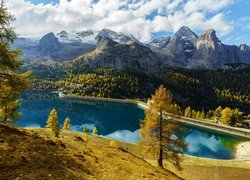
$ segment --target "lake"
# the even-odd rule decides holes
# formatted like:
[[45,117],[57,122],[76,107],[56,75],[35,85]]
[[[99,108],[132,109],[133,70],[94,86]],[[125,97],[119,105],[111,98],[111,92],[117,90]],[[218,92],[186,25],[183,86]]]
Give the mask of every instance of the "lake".
[[[57,110],[61,128],[63,126],[63,122],[66,117],[71,118],[72,130],[77,131],[82,131],[83,127],[85,126],[92,130],[95,126],[99,130],[98,135],[131,143],[135,143],[140,140],[139,131],[139,123],[144,117],[144,110],[136,105],[131,104],[117,103],[83,100],[63,98],[58,97],[58,95],[49,91],[30,91],[22,95],[21,102],[22,102],[20,110],[23,114],[22,118],[15,124],[21,127],[33,127],[37,128],[41,127],[45,127],[48,116],[53,107]],[[189,145],[188,150],[184,153],[189,155],[203,157],[218,159],[230,159],[234,158],[234,148],[236,144],[242,141],[240,138],[193,126],[184,126],[187,130],[183,136]]]

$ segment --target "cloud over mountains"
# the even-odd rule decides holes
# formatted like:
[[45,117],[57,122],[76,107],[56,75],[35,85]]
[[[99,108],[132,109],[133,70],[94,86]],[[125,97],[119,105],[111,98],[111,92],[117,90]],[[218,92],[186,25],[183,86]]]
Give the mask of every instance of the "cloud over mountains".
[[16,28],[17,33],[23,36],[41,36],[41,35],[51,31],[58,32],[62,30],[71,31],[78,31],[91,29],[92,30],[100,30],[104,28],[108,28],[120,32],[124,32],[134,34],[140,41],[149,41],[151,38],[153,33],[164,32],[176,32],[181,26],[185,25],[195,30],[204,30],[209,28],[213,28],[217,31],[219,36],[224,36],[230,33],[233,29],[232,22],[228,20],[225,13],[223,13],[223,9],[227,7],[233,3],[233,0],[175,0],[94,0],[60,0],[58,4],[39,4],[35,5],[28,1],[24,0],[9,0],[5,2],[12,14],[14,14],[17,20],[14,24]]

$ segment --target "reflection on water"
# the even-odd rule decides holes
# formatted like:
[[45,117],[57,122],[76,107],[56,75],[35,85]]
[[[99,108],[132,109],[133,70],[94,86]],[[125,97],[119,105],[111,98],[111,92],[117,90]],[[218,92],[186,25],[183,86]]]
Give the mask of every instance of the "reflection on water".
[[216,132],[205,129],[190,126],[186,126],[188,130],[185,135],[185,140],[189,145],[187,150],[185,154],[196,156],[213,158],[220,159],[232,159],[234,156],[234,150],[235,144],[243,140],[243,139],[237,137],[231,136]]
[[61,127],[63,126],[63,122],[66,117],[70,117],[72,125],[72,129],[78,131],[82,131],[83,126],[87,126],[91,130],[95,125],[98,130],[98,134],[103,135],[108,135],[118,130],[124,129],[128,130],[132,132],[139,128],[139,120],[144,118],[144,111],[136,106],[131,104],[111,103],[92,101],[79,100],[73,99],[59,98],[57,94],[54,93],[41,91],[39,92],[29,92],[25,93],[22,97],[22,102],[20,110],[23,114],[22,119],[16,122],[17,125],[23,127],[45,127],[48,116],[52,108],[54,108],[57,110]]
[[[60,98],[55,94],[48,92],[36,92],[25,93],[22,97],[22,104],[20,109],[23,113],[23,117],[15,123],[19,126],[24,127],[45,127],[48,115],[53,107],[58,111],[61,128],[63,126],[63,122],[66,117],[71,118],[72,129],[76,131],[82,131],[84,126],[91,130],[96,126],[98,130],[99,135],[118,140],[135,143],[140,139],[139,132],[139,120],[144,119],[144,111],[135,105],[127,104],[90,101]],[[189,145],[185,154],[196,156],[220,159],[231,159],[234,155],[234,145],[242,140],[241,139],[216,132],[191,126],[183,126],[187,129],[183,137]]]
[[133,132],[128,130],[118,130],[110,134],[105,136],[105,137],[118,140],[123,141],[129,142],[131,143],[135,143],[139,141],[140,140],[139,129]]

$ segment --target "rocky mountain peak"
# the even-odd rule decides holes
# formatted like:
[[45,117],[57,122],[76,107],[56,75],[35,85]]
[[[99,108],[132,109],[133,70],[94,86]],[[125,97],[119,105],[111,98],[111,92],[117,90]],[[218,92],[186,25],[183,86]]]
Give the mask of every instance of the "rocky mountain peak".
[[40,49],[44,52],[52,52],[59,49],[60,48],[60,44],[58,40],[54,34],[55,33],[50,32],[52,33],[49,33],[44,36],[40,39],[39,45],[39,49]]
[[96,37],[97,45],[97,49],[100,50],[106,49],[108,48],[112,48],[114,45],[119,44],[108,37],[98,36]]
[[121,43],[135,42],[140,43],[133,35],[129,34],[122,33],[111,31],[113,30],[108,29],[104,28],[106,29],[101,30],[96,37],[106,37],[113,40],[114,41]]
[[217,38],[216,33],[217,32],[213,29],[209,29],[205,31],[204,31],[200,37],[199,36],[199,40],[211,41],[220,43],[221,41]]
[[182,39],[193,40],[198,38],[198,36],[189,28],[185,26],[183,26],[175,33],[174,38],[178,38],[177,37]]

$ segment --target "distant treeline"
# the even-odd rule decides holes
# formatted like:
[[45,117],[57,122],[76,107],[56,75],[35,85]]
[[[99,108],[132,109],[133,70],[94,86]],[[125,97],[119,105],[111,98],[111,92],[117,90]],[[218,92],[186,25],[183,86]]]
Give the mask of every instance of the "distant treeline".
[[[34,83],[32,87],[34,89],[55,89],[62,88],[66,89],[68,93],[73,94],[102,97],[140,99],[144,100],[151,97],[157,87],[158,87],[162,84],[168,88],[174,95],[174,101],[180,105],[184,109],[189,106],[198,111],[208,111],[217,108],[218,106],[234,108],[232,109],[238,108],[246,113],[250,113],[250,68],[232,71],[226,70],[196,70],[177,68],[166,68],[165,73],[165,78],[161,79],[151,76],[134,72],[113,70],[109,69],[92,69],[88,67],[87,71],[76,72],[72,73],[70,69],[61,69],[61,75],[59,70],[54,70],[50,68],[46,72],[46,76],[43,77],[40,73],[34,72],[35,76],[39,74],[38,78]],[[55,76],[53,78],[53,72],[56,72]]]

